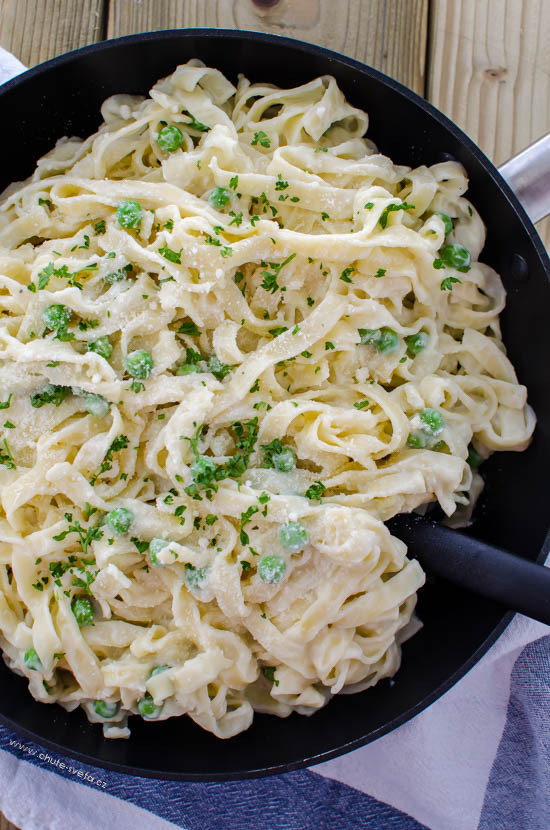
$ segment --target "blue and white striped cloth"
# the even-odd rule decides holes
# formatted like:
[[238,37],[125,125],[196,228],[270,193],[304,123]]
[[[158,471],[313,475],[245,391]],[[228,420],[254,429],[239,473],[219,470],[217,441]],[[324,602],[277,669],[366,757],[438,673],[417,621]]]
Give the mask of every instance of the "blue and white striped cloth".
[[[550,628],[517,615],[490,651],[454,688],[407,724],[366,747],[310,769],[267,778],[223,783],[192,783],[143,779],[92,767],[45,749],[0,725],[0,810],[22,830],[146,830],[329,830],[410,830],[427,827],[435,830],[550,830]],[[0,84],[25,68],[12,56],[0,49]]]
[[451,690],[410,722],[372,744],[311,769],[260,779],[218,783],[192,783],[144,779],[89,766],[36,745],[0,725],[0,810],[23,830],[109,830],[169,830],[257,830],[410,830],[427,827],[436,830],[548,830],[550,821],[550,628],[518,615],[484,658]]

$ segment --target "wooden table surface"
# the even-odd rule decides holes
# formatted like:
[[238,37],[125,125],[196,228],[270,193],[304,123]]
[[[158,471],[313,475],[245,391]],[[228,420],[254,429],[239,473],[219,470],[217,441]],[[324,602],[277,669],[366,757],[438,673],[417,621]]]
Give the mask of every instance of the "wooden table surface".
[[[183,27],[239,28],[280,34],[323,45],[376,67],[428,98],[473,138],[497,165],[550,130],[550,3],[546,0],[0,0],[0,45],[12,52],[29,67],[66,51],[107,38],[150,30]],[[541,223],[538,230],[548,246],[550,242],[550,220]],[[0,814],[0,830],[15,827]]]

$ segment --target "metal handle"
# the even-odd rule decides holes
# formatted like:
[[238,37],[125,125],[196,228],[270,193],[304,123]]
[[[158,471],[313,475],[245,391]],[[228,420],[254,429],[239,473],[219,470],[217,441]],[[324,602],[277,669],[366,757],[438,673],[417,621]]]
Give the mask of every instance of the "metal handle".
[[536,223],[550,214],[550,135],[549,133],[500,166],[499,171],[513,190],[532,221]]

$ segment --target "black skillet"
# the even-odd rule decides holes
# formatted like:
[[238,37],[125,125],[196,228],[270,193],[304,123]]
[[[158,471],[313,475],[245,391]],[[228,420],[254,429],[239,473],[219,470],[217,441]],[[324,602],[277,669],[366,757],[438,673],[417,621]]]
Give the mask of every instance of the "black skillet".
[[[475,538],[539,563],[548,549],[548,462],[550,458],[550,328],[547,322],[550,309],[549,261],[539,237],[515,196],[489,160],[454,124],[414,93],[369,67],[319,47],[264,34],[219,30],[180,30],[131,36],[82,49],[40,65],[0,88],[0,104],[4,123],[0,188],[31,173],[38,158],[63,135],[89,136],[100,124],[99,107],[105,98],[114,93],[146,93],[155,80],[172,72],[177,65],[195,56],[220,69],[234,82],[240,71],[252,80],[292,87],[323,74],[333,74],[351,103],[366,110],[372,119],[368,134],[395,162],[415,166],[454,158],[463,163],[470,177],[469,196],[489,228],[482,259],[501,273],[509,300],[502,318],[504,339],[521,382],[526,384],[539,421],[533,443],[525,453],[497,453],[481,468],[487,484],[471,532]],[[155,723],[132,718],[130,740],[104,741],[99,726],[89,724],[81,711],[67,713],[60,707],[34,702],[23,679],[14,675],[1,663],[0,716],[8,725],[41,743],[85,761],[129,773],[159,777],[201,780],[250,777],[282,772],[324,761],[374,740],[413,717],[457,682],[483,655],[513,617],[502,606],[437,578],[429,578],[419,597],[418,613],[425,627],[403,647],[403,664],[392,685],[385,681],[359,695],[340,695],[311,718],[294,715],[285,720],[259,714],[248,732],[222,742],[184,717]]]

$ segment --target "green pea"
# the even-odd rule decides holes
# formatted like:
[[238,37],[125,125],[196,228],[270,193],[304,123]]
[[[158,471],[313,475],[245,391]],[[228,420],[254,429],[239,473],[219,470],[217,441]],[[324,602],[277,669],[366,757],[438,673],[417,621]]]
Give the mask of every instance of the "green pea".
[[27,668],[31,670],[40,671],[43,669],[42,664],[35,649],[31,646],[24,654],[24,662]]
[[164,539],[160,537],[154,537],[151,541],[149,545],[149,549],[150,553],[152,553],[156,555],[162,550],[170,544],[169,541]]
[[134,514],[128,509],[123,507],[119,507],[112,510],[106,515],[105,520],[108,525],[115,533],[122,534],[127,533],[134,520]]
[[88,351],[96,353],[107,360],[111,357],[113,347],[108,337],[106,336],[102,336],[93,341],[88,342],[87,347]]
[[140,379],[144,379],[149,377],[151,373],[154,364],[153,359],[149,353],[141,348],[128,354],[125,359],[125,368],[132,377]]
[[205,581],[207,573],[207,568],[201,568],[198,569],[186,562],[185,569],[185,581],[188,587],[192,589],[200,588],[201,584]]
[[468,450],[467,462],[472,469],[476,469],[482,464],[484,459],[482,457],[477,451],[474,446],[470,443]]
[[161,149],[168,152],[174,152],[180,147],[183,141],[183,135],[180,129],[174,125],[168,125],[162,129],[159,133],[157,141],[158,144]]
[[291,471],[295,468],[297,459],[296,454],[290,447],[285,447],[279,452],[272,453],[271,458],[274,468],[285,473]]
[[279,582],[283,577],[286,570],[286,565],[285,561],[281,556],[275,555],[269,555],[262,558],[258,565],[258,574],[261,580],[269,584],[273,584]]
[[384,352],[391,353],[399,348],[399,336],[395,331],[388,327],[382,327],[380,330],[380,339],[377,345],[378,352],[386,353]]
[[394,330],[388,327],[383,327],[379,329],[357,329],[361,338],[360,343],[364,345],[371,345],[376,347],[379,352],[384,353],[391,353],[399,348],[399,336]]
[[445,421],[442,413],[438,410],[431,408],[427,408],[420,413],[420,419],[425,426],[423,427],[432,435],[437,435],[442,432],[445,426]]
[[411,448],[418,449],[427,447],[430,440],[430,436],[426,432],[422,431],[418,431],[410,434],[407,439],[407,446]]
[[100,395],[91,393],[85,395],[85,405],[87,412],[95,417],[103,418],[109,413],[110,403]]
[[308,536],[306,528],[300,522],[289,522],[279,527],[278,538],[284,550],[290,552],[296,552],[302,550],[308,542]]
[[449,244],[441,249],[440,257],[445,264],[455,268],[462,272],[466,272],[470,269],[471,261],[471,256],[469,251],[463,246],[456,244]]
[[426,332],[421,331],[419,332],[405,337],[404,339],[409,353],[413,355],[416,355],[422,351],[427,345],[429,341],[429,337]]
[[120,702],[110,702],[99,699],[93,701],[93,707],[96,714],[105,719],[109,719],[112,718],[118,714],[120,707]]
[[209,199],[211,205],[218,210],[223,209],[228,204],[232,197],[231,191],[223,187],[216,187],[210,192]]
[[72,310],[61,304],[55,304],[49,306],[44,310],[42,315],[44,323],[48,329],[53,331],[56,330],[66,328],[72,317]]
[[151,561],[153,565],[157,567],[163,564],[158,558],[158,554],[165,548],[169,545],[168,541],[159,537],[154,537],[151,541],[149,545],[149,552]]
[[139,229],[141,225],[143,211],[140,203],[134,200],[124,200],[118,204],[116,211],[116,215],[119,225],[126,229]]
[[445,230],[445,236],[449,235],[453,229],[453,223],[451,219],[448,215],[443,212],[437,212],[436,215],[440,217],[444,224]]
[[94,619],[94,609],[91,600],[84,597],[73,597],[71,604],[71,608],[79,627],[83,627],[93,625]]
[[359,334],[361,339],[360,342],[363,345],[370,345],[377,346],[380,339],[380,329],[358,329]]
[[155,667],[150,671],[149,678],[150,678],[157,675],[162,673],[170,668],[170,666],[166,665],[160,665]]
[[147,691],[143,698],[137,702],[137,707],[138,711],[141,716],[147,719],[156,719],[162,711],[163,705],[158,706],[154,704],[152,696]]

